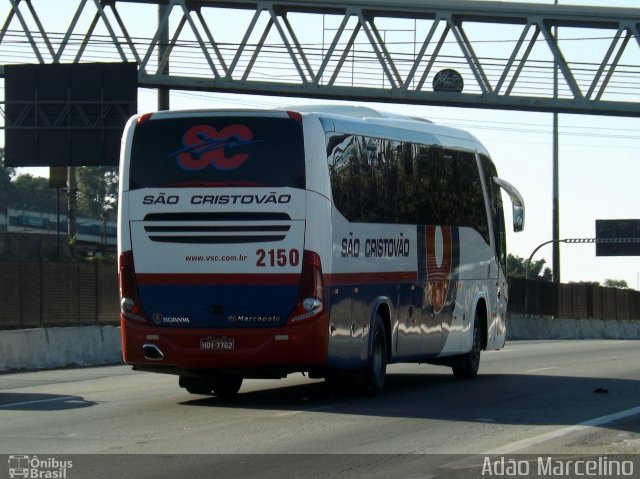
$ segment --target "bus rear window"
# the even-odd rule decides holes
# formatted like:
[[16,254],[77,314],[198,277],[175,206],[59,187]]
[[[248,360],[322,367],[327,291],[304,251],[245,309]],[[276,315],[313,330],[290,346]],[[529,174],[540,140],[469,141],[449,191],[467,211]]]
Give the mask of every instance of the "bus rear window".
[[205,116],[197,117],[149,120],[136,125],[132,146],[129,177],[130,190],[145,188],[216,186],[225,187],[241,186],[305,188],[304,148],[301,123],[288,118],[264,117],[239,117]]

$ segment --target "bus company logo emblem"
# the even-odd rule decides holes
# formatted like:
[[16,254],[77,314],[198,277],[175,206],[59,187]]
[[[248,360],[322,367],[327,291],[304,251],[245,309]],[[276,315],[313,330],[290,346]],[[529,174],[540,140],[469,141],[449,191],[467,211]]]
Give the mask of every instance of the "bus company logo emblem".
[[[427,295],[432,306],[435,314],[440,313],[446,304],[452,272],[453,259],[452,244],[452,236],[451,227],[446,227],[426,226],[427,272]],[[436,230],[439,230],[440,234],[436,234]]]
[[184,170],[191,171],[201,170],[211,165],[215,169],[224,171],[233,170],[241,166],[250,156],[246,153],[233,153],[234,149],[262,141],[254,140],[252,131],[248,127],[238,124],[229,125],[219,130],[209,125],[200,124],[194,126],[187,130],[183,137],[183,148],[168,155],[177,157],[177,165]]
[[187,317],[177,316],[165,316],[160,313],[156,313],[152,316],[154,323],[159,324],[189,324],[191,319]]

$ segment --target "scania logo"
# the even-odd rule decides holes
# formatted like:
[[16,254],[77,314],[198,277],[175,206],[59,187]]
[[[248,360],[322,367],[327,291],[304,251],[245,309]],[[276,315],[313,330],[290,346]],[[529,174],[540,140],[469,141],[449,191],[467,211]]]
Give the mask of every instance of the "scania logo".
[[169,316],[165,316],[160,313],[156,313],[152,315],[153,322],[159,325],[162,324],[174,324],[178,323],[185,324],[189,324],[191,319],[187,317]]

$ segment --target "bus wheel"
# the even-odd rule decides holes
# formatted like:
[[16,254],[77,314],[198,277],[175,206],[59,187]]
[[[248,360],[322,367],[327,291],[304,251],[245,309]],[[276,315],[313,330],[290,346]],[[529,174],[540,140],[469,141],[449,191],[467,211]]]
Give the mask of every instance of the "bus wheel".
[[482,344],[481,334],[478,317],[474,317],[473,342],[472,347],[470,352],[457,358],[452,367],[453,373],[456,378],[467,379],[473,378],[477,375],[479,367]]
[[240,389],[243,382],[243,377],[235,374],[220,373],[208,379],[214,394],[219,397],[227,397],[236,395]]
[[243,376],[223,373],[219,373],[214,376],[206,377],[201,377],[179,376],[179,383],[180,387],[185,388],[190,394],[211,395],[215,395],[219,397],[228,397],[237,394],[243,382]]
[[210,383],[206,379],[186,376],[179,376],[179,386],[185,389],[192,394],[209,395],[213,394],[213,389]]
[[367,391],[373,394],[378,394],[383,390],[386,378],[387,354],[387,344],[385,327],[381,315],[377,313],[375,321],[371,346],[371,355],[369,359],[369,363],[365,370],[365,384]]

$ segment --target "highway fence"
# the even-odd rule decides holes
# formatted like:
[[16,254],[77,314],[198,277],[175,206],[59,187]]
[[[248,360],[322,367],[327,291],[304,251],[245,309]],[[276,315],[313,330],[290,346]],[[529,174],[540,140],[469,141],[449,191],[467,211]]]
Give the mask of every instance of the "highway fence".
[[119,325],[119,316],[117,267],[114,263],[41,261],[0,261],[0,329],[18,329],[46,327],[89,325]]
[[[17,329],[64,326],[93,325],[119,325],[117,266],[111,263],[91,262],[36,261],[0,261],[0,329]],[[640,292],[628,289],[605,288],[594,284],[557,284],[546,282],[509,278],[509,311],[512,315],[573,319],[640,320]]]
[[555,283],[517,278],[509,278],[509,298],[508,311],[513,314],[528,316],[574,319],[627,320],[640,320],[640,291],[626,289],[603,287],[594,283]]

